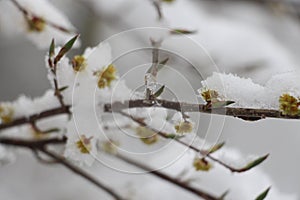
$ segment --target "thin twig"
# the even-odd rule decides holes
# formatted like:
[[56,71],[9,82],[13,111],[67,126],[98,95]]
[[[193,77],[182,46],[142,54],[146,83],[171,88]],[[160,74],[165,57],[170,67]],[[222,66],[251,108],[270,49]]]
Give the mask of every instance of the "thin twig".
[[172,177],[162,172],[155,170],[151,169],[151,168],[144,164],[131,159],[119,154],[116,154],[115,156],[120,159],[127,163],[137,167],[146,171],[154,175],[171,183],[177,186],[194,194],[206,200],[218,200],[219,198],[212,195],[207,192],[203,191],[198,188],[193,187],[189,185],[185,182],[178,179]]
[[206,104],[196,104],[180,102],[171,101],[158,99],[155,101],[146,101],[142,99],[140,100],[131,100],[123,102],[115,102],[111,104],[104,104],[104,112],[117,112],[121,111],[125,109],[133,108],[154,107],[159,107],[174,110],[181,112],[187,113],[192,112],[198,112],[202,113],[213,114],[236,117],[245,120],[250,121],[254,121],[263,119],[267,118],[290,119],[300,119],[300,116],[288,116],[282,115],[280,111],[278,110],[265,109],[245,108],[228,107],[216,108],[208,109]]
[[138,118],[132,116],[124,112],[120,111],[119,113],[122,115],[131,119],[135,122],[144,127],[145,127],[154,132],[158,135],[166,139],[173,139],[180,144],[196,152],[196,153],[200,153],[201,155],[210,159],[224,167],[234,173],[240,173],[250,170],[246,168],[237,168],[233,167],[218,159],[211,155],[208,151],[202,150],[194,146],[193,145],[183,141],[178,138],[174,137],[170,137],[170,134],[163,132],[151,127],[148,125],[142,120]]
[[57,66],[58,62],[57,64],[56,59],[55,57],[53,62],[52,59],[50,55],[49,56],[48,61],[49,67],[53,75],[54,92],[54,94],[57,98],[61,106],[62,107],[66,107],[66,106],[63,99],[63,95],[62,95],[58,84],[57,77]]
[[[161,45],[161,41],[155,41],[152,39],[150,39],[152,47],[153,47],[152,52],[152,64],[150,68],[150,73],[152,77],[150,78],[154,78],[155,83],[156,81],[158,71],[159,61],[159,46]],[[148,81],[150,81],[148,75],[150,74],[146,73],[145,77],[146,93],[146,98],[144,99],[150,100],[152,97],[154,91],[153,91],[149,88],[148,87]]]
[[116,200],[126,200],[110,188],[102,183],[98,180],[78,167],[65,160],[63,157],[53,152],[48,150],[45,148],[42,149],[39,150],[41,151],[50,157],[58,161],[58,162],[66,167],[72,171],[76,174],[79,175],[95,185],[105,191],[109,194]]
[[163,15],[162,11],[161,4],[160,0],[151,0],[152,3],[157,13],[158,17],[159,20],[163,19]]
[[33,154],[38,161],[44,164],[58,164],[60,163],[56,161],[58,160],[48,160],[42,157],[36,149],[32,149]]

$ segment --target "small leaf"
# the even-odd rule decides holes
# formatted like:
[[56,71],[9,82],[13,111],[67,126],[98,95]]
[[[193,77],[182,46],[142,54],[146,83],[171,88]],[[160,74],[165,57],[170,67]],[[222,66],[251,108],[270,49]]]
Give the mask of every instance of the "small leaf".
[[70,86],[65,86],[61,88],[60,87],[59,91],[62,92],[68,88]]
[[57,132],[61,131],[60,130],[59,128],[51,128],[53,129],[49,129],[45,131],[42,132],[46,134]]
[[181,29],[174,29],[169,32],[174,35],[187,34],[193,34],[197,32],[198,31],[193,30]]
[[49,57],[55,56],[54,55],[55,51],[54,53],[55,49],[55,41],[53,38],[49,49]]
[[170,139],[179,139],[185,136],[181,135],[173,134],[168,134],[166,137]]
[[154,96],[157,98],[158,97],[163,93],[165,86],[163,86],[156,92],[155,92]]
[[219,101],[217,102],[213,102],[211,106],[211,108],[216,108],[214,109],[218,108],[222,108],[232,104],[236,102],[232,101]]
[[264,200],[267,196],[271,188],[270,186],[269,188],[268,188],[258,196],[255,200]]
[[147,70],[146,74],[147,74],[151,73],[152,69],[152,66]]
[[170,3],[172,3],[176,0],[161,0],[161,2]]
[[71,49],[78,38],[79,36],[79,34],[75,36],[64,45],[59,52],[54,61],[55,64],[60,61],[61,58]]
[[218,144],[217,144],[211,148],[208,152],[210,154],[211,154],[221,149],[225,144],[225,142],[223,142]]
[[247,171],[257,166],[267,159],[269,155],[269,154],[266,155],[261,157],[253,161],[248,164],[243,168],[242,167],[242,171]]
[[[167,58],[165,59],[160,62],[159,63],[157,67],[157,71],[161,70],[166,64],[168,62],[169,58]],[[151,73],[152,69],[153,66],[151,66],[147,71],[146,73]]]
[[229,190],[225,191],[218,199],[219,200],[225,200],[225,197],[228,195],[229,191]]
[[163,67],[164,67],[169,60],[169,58],[165,58],[167,59],[162,60],[159,64],[157,68],[159,72]]

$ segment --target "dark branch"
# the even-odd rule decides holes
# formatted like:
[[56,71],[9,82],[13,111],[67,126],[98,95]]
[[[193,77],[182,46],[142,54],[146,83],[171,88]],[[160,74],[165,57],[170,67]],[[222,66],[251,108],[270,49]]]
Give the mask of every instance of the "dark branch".
[[66,106],[64,107],[55,108],[48,110],[44,111],[38,114],[34,114],[28,117],[22,117],[14,120],[8,123],[0,124],[0,130],[4,130],[5,129],[22,125],[27,124],[32,124],[36,122],[38,120],[63,114],[69,114],[69,110],[70,106]]
[[20,147],[24,147],[32,149],[38,149],[42,148],[46,145],[48,145],[53,144],[51,145],[57,144],[55,145],[61,144],[65,144],[67,139],[66,137],[60,138],[56,138],[37,140],[27,140],[23,139],[7,138],[1,137],[0,139],[0,143],[6,145],[8,145]]
[[[53,159],[58,163],[63,165],[67,168],[74,172],[76,174],[84,178],[109,194],[116,200],[124,200],[124,199],[107,186],[95,179],[95,178],[78,167],[69,162],[63,157],[51,151],[47,150],[46,146],[48,145],[59,144],[65,144],[67,139],[67,138],[63,137],[65,138],[58,138],[39,140],[27,140],[11,138],[0,138],[0,143],[6,145],[14,146],[19,147],[28,148],[32,150],[37,153],[37,151],[43,152],[43,153],[47,155]],[[37,155],[39,154],[34,154]]]
[[75,174],[79,175],[95,185],[103,190],[109,194],[116,200],[126,200],[110,188],[102,183],[100,182],[92,176],[84,171],[78,167],[65,160],[65,158],[64,158],[59,155],[44,148],[39,150],[41,151],[50,157],[56,160],[67,168],[74,172]]
[[104,112],[117,112],[121,111],[125,109],[133,108],[154,107],[159,107],[178,111],[183,113],[194,112],[198,112],[202,113],[213,114],[236,117],[244,120],[253,121],[259,120],[267,118],[293,119],[300,119],[300,116],[283,116],[279,110],[260,109],[248,108],[239,108],[227,107],[208,109],[205,104],[195,104],[189,103],[179,102],[164,100],[149,101],[141,99],[142,100],[133,100],[122,102],[117,102],[110,104],[104,104]]

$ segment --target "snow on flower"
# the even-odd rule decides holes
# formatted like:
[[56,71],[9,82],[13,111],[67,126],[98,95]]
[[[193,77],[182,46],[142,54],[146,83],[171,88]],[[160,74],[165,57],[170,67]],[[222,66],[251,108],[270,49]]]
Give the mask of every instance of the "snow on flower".
[[247,78],[242,78],[232,74],[216,73],[209,77],[204,81],[202,81],[202,86],[217,91],[221,97],[227,100],[231,100],[236,103],[231,106],[236,107],[258,108],[275,109],[279,109],[279,100],[280,96],[284,94],[288,94],[296,98],[300,96],[300,75],[299,71],[294,71],[292,72],[275,75],[265,84],[265,86],[254,83],[251,79]]
[[72,161],[76,162],[80,165],[84,164],[89,166],[93,164],[94,160],[94,157],[97,153],[97,148],[96,146],[97,138],[94,132],[90,132],[87,128],[86,132],[83,132],[83,131],[79,133],[75,124],[76,122],[72,120],[68,123],[67,130],[67,134],[68,140],[66,146],[66,148],[64,154],[65,157],[72,160]]
[[[126,85],[125,80],[118,80],[117,69],[112,63],[111,49],[109,43],[100,43],[99,45],[93,48],[87,48],[83,54],[74,56],[71,60],[66,57],[63,57],[57,66],[57,75],[58,85],[61,87],[68,87],[62,92],[66,104],[71,104],[72,106],[73,119],[67,124],[67,135],[68,139],[64,155],[69,159],[83,164],[90,165],[94,162],[99,150],[96,144],[109,138],[103,130],[107,128],[107,124],[102,117],[103,113],[101,107],[105,103],[115,100],[122,100],[129,99],[131,95],[131,91]],[[53,82],[53,76],[50,70],[48,77],[51,83]],[[122,123],[120,120],[115,121]],[[55,50],[58,52],[59,48]]]
[[[75,35],[73,25],[69,21],[65,15],[63,14],[48,1],[46,0],[16,0],[14,4],[13,1],[0,1],[0,30],[5,32],[7,36],[16,35],[16,33],[23,34],[30,40],[38,47],[43,49],[47,49],[53,37],[58,44],[63,44],[73,35]],[[26,10],[27,14],[24,13],[20,8]],[[76,45],[77,47],[80,43],[79,41]],[[19,9],[17,5],[21,6]]]

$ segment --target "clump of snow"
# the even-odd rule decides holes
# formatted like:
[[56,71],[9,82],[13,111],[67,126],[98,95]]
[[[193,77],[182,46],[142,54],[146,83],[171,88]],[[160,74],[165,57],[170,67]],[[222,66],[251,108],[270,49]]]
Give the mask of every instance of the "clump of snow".
[[279,109],[279,98],[282,94],[287,93],[296,97],[300,97],[300,75],[299,71],[294,71],[292,72],[275,75],[267,82],[265,86],[254,83],[251,79],[238,77],[237,75],[221,73],[214,73],[204,81],[201,82],[203,86],[218,92],[220,96],[227,100],[235,101],[235,104],[231,105],[234,107],[255,108]]

